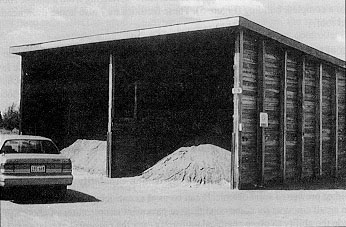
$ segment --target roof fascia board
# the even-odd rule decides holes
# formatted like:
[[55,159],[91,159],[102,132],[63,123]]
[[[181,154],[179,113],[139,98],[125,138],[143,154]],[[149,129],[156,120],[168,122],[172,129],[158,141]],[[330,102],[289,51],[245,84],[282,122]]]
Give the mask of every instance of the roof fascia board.
[[205,30],[209,29],[230,27],[239,25],[239,17],[232,17],[223,19],[203,21],[172,25],[166,26],[135,30],[112,33],[103,34],[83,37],[67,39],[34,44],[15,46],[10,47],[10,53],[14,54],[18,54],[35,51],[57,48],[80,45],[120,40],[127,39],[139,38],[155,36],[171,34],[193,31]]
[[305,53],[313,56],[317,58],[331,63],[345,69],[346,65],[345,61],[342,60],[311,47],[297,41],[286,36],[280,34],[274,31],[260,25],[245,18],[241,17],[238,18],[240,18],[239,23],[240,26],[260,34],[266,37],[268,37],[281,43],[288,46],[301,51]]

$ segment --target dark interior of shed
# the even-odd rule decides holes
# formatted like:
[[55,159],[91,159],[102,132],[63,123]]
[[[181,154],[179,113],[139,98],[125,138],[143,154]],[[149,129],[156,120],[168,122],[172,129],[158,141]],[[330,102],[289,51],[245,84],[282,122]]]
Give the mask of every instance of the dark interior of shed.
[[108,64],[109,58],[107,54],[102,52],[88,52],[75,50],[73,51],[51,51],[23,57],[23,67],[25,74],[23,81],[23,88],[22,105],[23,111],[22,122],[23,132],[27,134],[43,135],[51,138],[57,143],[60,148],[66,147],[79,138],[86,139],[94,139],[105,140],[106,136],[108,117]]
[[52,50],[23,56],[23,67],[25,74],[23,82],[23,132],[51,137],[62,148],[68,146],[77,139],[93,139],[106,140],[108,117],[108,89],[109,55],[114,56],[113,69],[115,76],[115,93],[114,102],[115,116],[113,120],[112,169],[112,176],[126,176],[138,174],[181,146],[188,146],[209,143],[231,150],[233,104],[232,92],[233,78],[234,35],[230,29],[215,29],[210,30],[167,35],[138,39],[123,40],[84,47],[77,47],[64,50]]
[[[181,147],[203,144],[213,144],[231,150],[231,137],[233,126],[232,120],[233,112],[233,97],[231,92],[233,85],[233,65],[234,43],[230,30],[222,29],[216,31],[203,31],[153,37],[143,39],[120,42],[113,53],[114,59],[115,83],[115,110],[113,146],[114,176],[123,176],[131,173],[136,174],[155,164],[157,161]],[[133,162],[130,168],[129,162]]]

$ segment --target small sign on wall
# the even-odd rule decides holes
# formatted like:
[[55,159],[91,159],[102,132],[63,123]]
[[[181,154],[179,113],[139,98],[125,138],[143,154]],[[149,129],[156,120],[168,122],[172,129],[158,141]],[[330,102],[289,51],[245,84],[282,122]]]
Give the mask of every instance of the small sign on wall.
[[261,112],[260,115],[260,127],[268,127],[268,114],[263,112]]
[[232,88],[232,94],[241,94],[242,92],[242,88],[238,87],[234,87],[236,88]]

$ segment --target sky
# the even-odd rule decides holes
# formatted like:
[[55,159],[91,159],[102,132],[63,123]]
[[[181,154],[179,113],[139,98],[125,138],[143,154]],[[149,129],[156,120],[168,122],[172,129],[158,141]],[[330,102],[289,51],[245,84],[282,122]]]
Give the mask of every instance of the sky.
[[19,107],[20,87],[20,56],[9,53],[9,47],[16,45],[35,43],[53,40],[141,28],[202,20],[236,16],[243,16],[257,23],[310,46],[339,58],[345,61],[345,0],[111,0],[9,0],[0,0],[0,112],[5,111],[13,102]]

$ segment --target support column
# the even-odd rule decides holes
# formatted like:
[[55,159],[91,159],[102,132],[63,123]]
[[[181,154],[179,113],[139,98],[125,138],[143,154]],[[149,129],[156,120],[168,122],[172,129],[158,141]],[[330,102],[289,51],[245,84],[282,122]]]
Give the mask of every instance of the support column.
[[281,81],[280,102],[281,111],[280,122],[280,140],[281,160],[281,164],[280,169],[281,167],[281,173],[283,182],[287,181],[286,180],[286,147],[287,127],[287,51],[284,51],[284,56],[282,62],[283,72],[281,76]]
[[335,69],[334,68],[332,78],[333,76],[335,77],[333,81],[333,133],[333,139],[334,141],[333,146],[335,163],[334,176],[337,177],[338,177],[338,146],[339,148],[338,139],[338,133],[339,129],[338,120],[339,122],[338,107],[339,109],[338,102],[338,77]]
[[264,184],[264,178],[265,158],[265,128],[260,126],[260,114],[261,112],[265,112],[264,104],[265,96],[265,61],[265,41],[260,39],[258,47],[258,82],[257,111],[258,113],[257,118],[257,148],[259,172],[259,185],[263,186]]
[[112,177],[112,159],[113,161],[112,152],[112,146],[113,142],[112,135],[113,129],[114,109],[114,99],[115,79],[113,69],[113,64],[114,60],[112,54],[110,54],[109,63],[109,92],[108,113],[108,120],[107,141],[107,161],[106,165],[107,177]]
[[323,76],[323,72],[322,63],[320,63],[318,67],[317,80],[316,99],[317,97],[316,104],[316,143],[315,141],[316,147],[316,155],[318,160],[317,163],[317,175],[320,176],[322,175],[322,141],[323,143],[322,130],[322,116],[323,118],[322,111],[322,101],[323,95],[322,97]]
[[304,151],[305,153],[304,147],[305,141],[304,137],[305,131],[305,114],[304,110],[305,94],[305,76],[306,78],[305,71],[305,57],[302,57],[300,60],[299,72],[298,77],[298,117],[299,115],[298,122],[298,128],[299,126],[298,133],[298,177],[301,179],[303,175],[304,161]]
[[24,67],[25,67],[24,63],[24,59],[22,55],[21,57],[21,68],[20,85],[20,96],[19,113],[19,133],[20,135],[23,134],[23,101],[23,92],[25,71]]
[[233,94],[234,109],[233,122],[233,131],[232,136],[234,144],[232,146],[233,159],[232,168],[233,166],[232,177],[233,181],[231,183],[231,187],[234,189],[239,189],[240,177],[239,168],[241,161],[241,140],[240,142],[241,137],[240,132],[242,128],[241,125],[241,112],[242,86],[243,54],[243,31],[240,29],[235,42],[234,66],[234,87],[232,92]]

